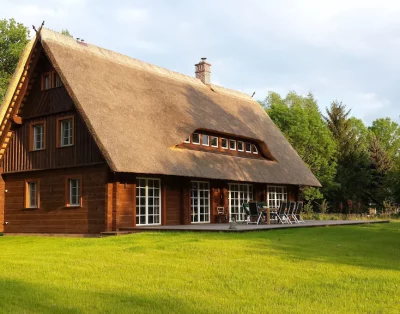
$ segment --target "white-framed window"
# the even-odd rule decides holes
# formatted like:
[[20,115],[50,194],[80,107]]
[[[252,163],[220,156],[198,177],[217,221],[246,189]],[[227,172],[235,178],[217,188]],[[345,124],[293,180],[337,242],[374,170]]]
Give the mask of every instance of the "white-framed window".
[[30,208],[37,208],[38,206],[38,183],[35,181],[31,181],[27,182],[27,207]]
[[236,141],[234,140],[229,140],[229,146],[230,150],[236,150]]
[[72,179],[68,179],[69,183],[69,206],[79,206],[81,205],[80,198],[81,200],[80,189],[80,179],[74,178],[70,178]]
[[73,122],[71,118],[69,119],[65,119],[60,121],[60,126],[61,130],[60,135],[61,136],[60,141],[60,146],[69,146],[73,145]]
[[44,124],[37,124],[33,125],[33,150],[39,150],[44,149]]
[[285,186],[268,186],[267,189],[267,197],[268,207],[271,208],[279,208],[281,202],[287,201],[287,187]]
[[244,142],[240,141],[238,141],[237,146],[238,146],[238,150],[239,152],[243,152],[244,150]]
[[251,143],[246,142],[245,144],[246,150],[247,153],[251,153]]
[[148,178],[137,178],[136,183],[136,225],[161,225],[161,183],[160,179]]
[[205,146],[209,146],[209,136],[204,134],[202,136],[202,145]]
[[196,181],[192,181],[191,184],[192,185],[191,190],[191,223],[205,223],[210,222],[210,191],[208,182]]
[[48,73],[43,73],[42,75],[41,90],[47,90],[52,88],[52,85],[51,72],[46,72]]
[[190,143],[190,136],[183,142],[186,143]]
[[218,137],[216,137],[212,136],[211,139],[211,146],[213,147],[217,147],[218,149]]
[[253,186],[250,184],[242,184],[231,183],[229,186],[229,211],[231,219],[233,218],[237,221],[243,221],[245,217],[244,216],[245,214],[243,210],[243,203],[246,203],[253,199]]
[[253,154],[258,154],[258,150],[256,146],[256,145],[253,144],[252,147]]
[[196,133],[193,133],[192,138],[192,143],[198,145],[200,144],[200,134]]
[[228,140],[224,138],[221,138],[221,147],[224,149],[228,149]]

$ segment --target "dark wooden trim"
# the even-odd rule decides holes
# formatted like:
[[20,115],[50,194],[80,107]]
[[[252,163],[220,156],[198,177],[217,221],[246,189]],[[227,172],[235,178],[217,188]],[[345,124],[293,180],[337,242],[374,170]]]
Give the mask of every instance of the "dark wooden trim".
[[[83,186],[82,188],[83,182],[81,173],[76,175],[66,175],[65,178],[65,194],[64,192],[65,198],[65,207],[72,208],[78,208],[83,206],[82,201],[82,196]],[[78,179],[79,181],[79,205],[70,205],[69,202],[70,197],[69,182],[70,179]]]
[[136,179],[135,177],[134,183],[132,185],[133,201],[133,226],[136,227]]
[[[57,117],[56,120],[56,148],[70,147],[75,145],[75,116],[73,115],[69,115],[67,116]],[[72,121],[72,143],[71,145],[63,146],[61,144],[61,122],[64,120],[68,120],[71,119]]]
[[29,173],[30,172],[38,172],[46,170],[56,170],[74,168],[80,168],[84,167],[102,165],[106,165],[106,163],[104,162],[96,162],[94,163],[88,163],[80,165],[63,166],[57,167],[45,168],[33,169],[17,171],[12,171],[4,173],[2,174],[5,176],[9,174]]

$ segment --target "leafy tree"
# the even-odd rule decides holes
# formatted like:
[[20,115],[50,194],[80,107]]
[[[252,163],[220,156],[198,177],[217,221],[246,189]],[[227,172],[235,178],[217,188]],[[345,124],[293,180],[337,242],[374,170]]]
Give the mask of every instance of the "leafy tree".
[[7,87],[12,76],[18,63],[21,54],[24,48],[28,41],[29,33],[29,29],[22,24],[17,22],[13,19],[1,19],[0,22],[0,102],[1,102],[5,94]]
[[384,150],[388,152],[391,158],[398,158],[400,153],[400,126],[389,118],[382,118],[374,120],[370,129],[376,136],[379,140]]
[[368,151],[365,148],[365,139],[359,134],[365,131],[359,121],[349,118],[350,110],[346,111],[346,107],[342,102],[334,101],[331,105],[330,109],[326,109],[327,115],[325,119],[328,127],[331,131],[338,145],[337,157],[338,163],[337,172],[335,180],[337,184],[336,189],[332,190],[329,196],[330,200],[337,205],[341,203],[348,203],[350,200],[367,203],[370,198],[370,194],[368,188],[372,179],[372,175],[370,169],[370,163]]
[[[294,92],[289,92],[284,99],[277,93],[270,92],[263,104],[268,114],[274,122],[280,129],[301,157],[320,181],[323,186],[323,192],[334,184],[333,180],[335,176],[336,166],[336,145],[331,133],[327,127],[321,115],[316,101],[311,93],[305,97],[298,95]],[[303,197],[310,203],[317,199],[321,199],[323,195],[318,189],[312,188],[307,188],[303,193]]]
[[61,32],[61,34],[71,37],[73,37],[72,33],[71,35],[68,29],[63,29]]

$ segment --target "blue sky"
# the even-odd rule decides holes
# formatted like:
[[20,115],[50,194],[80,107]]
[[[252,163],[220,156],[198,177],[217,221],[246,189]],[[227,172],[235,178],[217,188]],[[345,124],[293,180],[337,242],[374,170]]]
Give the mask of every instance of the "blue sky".
[[155,1],[45,0],[1,0],[1,18],[14,18],[28,26],[40,24],[42,20],[46,20],[46,27],[59,31],[66,28],[76,37],[84,38],[87,42],[131,56],[141,60],[189,75],[194,75],[194,64],[205,56],[212,65],[211,79],[213,83],[252,94],[256,90],[255,98],[262,101],[270,90],[284,95],[292,89],[300,94],[314,93],[323,112],[332,100],[340,100],[352,109],[352,114],[369,124],[378,117],[389,117],[400,123],[400,1],[340,0],[279,0],[257,0],[236,1],[217,0]]

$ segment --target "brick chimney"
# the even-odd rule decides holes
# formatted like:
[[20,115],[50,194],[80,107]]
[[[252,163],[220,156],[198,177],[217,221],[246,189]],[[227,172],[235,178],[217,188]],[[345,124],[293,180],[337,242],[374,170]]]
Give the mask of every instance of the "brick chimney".
[[195,64],[195,70],[196,78],[200,79],[204,84],[209,85],[210,85],[210,68],[211,64],[207,63],[206,60],[208,58],[201,58],[201,61],[197,64]]

